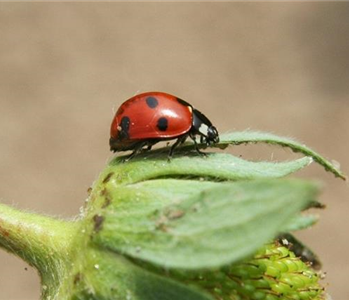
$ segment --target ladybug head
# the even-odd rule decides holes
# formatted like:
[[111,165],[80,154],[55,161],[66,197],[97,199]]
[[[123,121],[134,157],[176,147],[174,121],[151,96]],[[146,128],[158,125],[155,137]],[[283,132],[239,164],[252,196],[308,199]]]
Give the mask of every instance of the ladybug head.
[[195,109],[193,109],[193,127],[196,133],[200,134],[201,136],[201,142],[205,143],[208,145],[216,143],[220,142],[219,141],[219,135],[217,129],[212,124],[210,120],[204,115],[199,111]]
[[206,143],[209,145],[213,143],[214,144],[218,143],[219,141],[219,135],[217,130],[214,126],[210,126],[209,128],[208,126],[207,132]]

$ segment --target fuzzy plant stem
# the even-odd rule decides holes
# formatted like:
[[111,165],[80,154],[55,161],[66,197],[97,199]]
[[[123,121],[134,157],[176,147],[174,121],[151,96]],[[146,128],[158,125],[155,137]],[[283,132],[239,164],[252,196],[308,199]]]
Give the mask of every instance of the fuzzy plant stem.
[[78,222],[63,221],[32,213],[23,212],[0,203],[0,246],[9,252],[18,256],[38,270],[42,281],[43,295],[47,292],[48,287],[56,286],[59,282],[59,278],[66,272],[67,262],[70,255],[71,243],[77,232]]

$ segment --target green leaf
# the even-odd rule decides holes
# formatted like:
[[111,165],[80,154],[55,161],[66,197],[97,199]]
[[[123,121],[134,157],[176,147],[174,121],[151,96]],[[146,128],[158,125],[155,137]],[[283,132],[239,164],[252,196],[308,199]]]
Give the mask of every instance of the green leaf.
[[198,178],[202,177],[217,181],[218,180],[241,180],[261,178],[273,178],[282,177],[299,170],[310,164],[313,159],[306,157],[292,161],[279,163],[269,162],[253,162],[247,161],[229,154],[219,153],[212,153],[203,158],[195,153],[178,153],[171,161],[167,161],[167,150],[164,154],[157,151],[140,155],[136,158],[126,163],[120,163],[121,158],[117,158],[112,161],[101,177],[104,180],[109,177],[119,184],[128,184],[146,180],[158,178],[183,177]]
[[220,137],[220,141],[218,147],[226,146],[230,144],[235,145],[250,143],[264,143],[273,145],[277,145],[290,148],[292,151],[301,153],[314,159],[314,161],[318,163],[325,168],[325,170],[330,172],[334,174],[335,176],[345,180],[346,177],[335,164],[330,162],[308,147],[290,138],[281,137],[273,134],[261,132],[247,131],[237,132],[222,134]]
[[[92,247],[83,250],[83,256],[80,249],[72,267],[70,274],[61,286],[60,289],[54,299],[79,300],[109,300],[113,299],[118,300],[153,300],[157,299],[166,300],[213,300],[213,298],[201,290],[197,287],[186,285],[170,278],[152,273],[134,264],[121,256]],[[68,298],[64,295],[70,295]]]
[[286,224],[284,224],[282,231],[287,232],[296,231],[308,228],[314,225],[318,222],[319,218],[317,215],[308,214],[304,215],[305,214],[299,214],[290,219]]
[[[294,215],[305,207],[313,200],[317,189],[313,184],[307,182],[294,180],[257,180],[244,182],[226,183],[210,183],[179,180],[172,180],[170,184],[164,180],[159,180],[127,186],[119,187],[115,186],[115,181],[110,180],[98,201],[104,203],[104,197],[109,197],[114,200],[107,209],[99,212],[103,222],[92,237],[97,246],[138,259],[146,261],[168,268],[197,269],[218,267],[241,259],[251,254],[264,243],[275,236],[281,229],[285,221],[289,221]],[[180,190],[186,188],[186,193]]]

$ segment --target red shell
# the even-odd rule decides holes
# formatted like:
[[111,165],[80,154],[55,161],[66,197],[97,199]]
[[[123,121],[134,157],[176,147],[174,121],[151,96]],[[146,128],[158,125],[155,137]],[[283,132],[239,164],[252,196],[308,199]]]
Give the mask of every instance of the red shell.
[[[130,140],[163,139],[172,139],[187,133],[192,127],[192,109],[191,105],[176,97],[166,93],[160,92],[149,92],[137,95],[131,98],[122,104],[116,113],[111,125],[111,130],[110,134],[113,139],[117,139],[121,128],[121,120],[125,117],[129,118],[128,138],[120,141],[121,142]],[[159,118],[166,118],[166,129],[159,129]]]

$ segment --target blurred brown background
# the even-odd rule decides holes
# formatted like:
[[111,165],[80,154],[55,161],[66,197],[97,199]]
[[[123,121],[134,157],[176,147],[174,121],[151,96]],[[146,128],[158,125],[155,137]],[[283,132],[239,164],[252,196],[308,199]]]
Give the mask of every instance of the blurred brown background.
[[[174,94],[188,101],[208,115],[220,131],[252,129],[266,131],[297,138],[326,156],[341,162],[342,169],[348,172],[349,86],[349,3],[322,3],[74,3],[0,3],[0,201],[20,208],[68,218],[76,215],[87,194],[86,190],[111,156],[108,147],[109,126],[115,109],[125,100],[139,92],[158,90]],[[321,221],[317,226],[298,235],[311,246],[322,258],[327,276],[328,290],[336,300],[349,300],[348,271],[348,185],[314,165],[299,175],[315,178],[324,182],[324,191],[321,198],[329,207],[321,213]],[[0,250],[0,300],[39,300],[39,280],[34,271],[15,257]],[[296,158],[291,152],[270,147],[239,147],[233,149],[234,153],[253,159]]]

